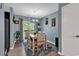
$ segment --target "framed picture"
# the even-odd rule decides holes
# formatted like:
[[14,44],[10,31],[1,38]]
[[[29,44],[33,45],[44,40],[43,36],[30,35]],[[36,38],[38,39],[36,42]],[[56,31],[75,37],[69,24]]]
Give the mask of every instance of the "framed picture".
[[45,25],[48,25],[48,18],[46,18]]
[[51,23],[52,21],[51,26],[54,27],[56,26],[56,18],[52,18],[52,19]]
[[19,24],[19,20],[15,20],[14,24],[15,22],[15,24]]
[[19,24],[19,20],[15,20],[15,17],[13,15],[13,20],[14,24]]

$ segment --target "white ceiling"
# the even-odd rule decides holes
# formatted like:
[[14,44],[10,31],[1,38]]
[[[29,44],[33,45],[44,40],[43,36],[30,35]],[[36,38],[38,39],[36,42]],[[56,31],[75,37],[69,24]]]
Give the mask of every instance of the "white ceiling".
[[19,15],[30,17],[40,18],[46,16],[55,12],[58,10],[58,4],[56,3],[8,3],[10,4],[7,3],[5,4],[3,4],[9,7],[13,7],[14,14]]

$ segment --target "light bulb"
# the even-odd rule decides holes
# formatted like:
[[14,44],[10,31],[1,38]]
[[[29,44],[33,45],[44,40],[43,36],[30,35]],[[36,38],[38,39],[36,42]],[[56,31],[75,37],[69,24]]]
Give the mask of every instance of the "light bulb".
[[33,19],[33,23],[35,20],[36,19]]
[[37,18],[36,21],[37,22],[38,22]]

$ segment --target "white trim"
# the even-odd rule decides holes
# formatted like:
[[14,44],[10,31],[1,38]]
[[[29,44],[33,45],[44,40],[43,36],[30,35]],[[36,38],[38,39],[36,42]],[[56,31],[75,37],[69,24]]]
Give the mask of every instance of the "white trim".
[[48,42],[55,45],[56,44],[48,40],[46,41]]
[[15,45],[14,43],[12,47],[10,47],[10,50],[14,49],[14,45]]
[[10,47],[10,50],[14,49],[14,47]]
[[59,54],[62,56],[64,56],[59,50],[58,53]]

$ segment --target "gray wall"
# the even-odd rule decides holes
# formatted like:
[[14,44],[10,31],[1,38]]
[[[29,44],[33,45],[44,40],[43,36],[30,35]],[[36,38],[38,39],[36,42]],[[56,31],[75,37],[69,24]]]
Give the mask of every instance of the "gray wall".
[[5,39],[4,34],[4,13],[3,9],[0,9],[0,55],[3,56],[4,54],[4,37]]
[[[43,19],[40,19],[41,30],[46,34],[47,38],[48,41],[55,44],[55,37],[59,37],[58,32],[59,34],[58,30],[58,26],[59,28],[58,23],[58,12],[59,11],[55,12],[52,14],[42,18]],[[51,26],[51,19],[53,18],[56,17],[56,26],[54,27]],[[45,25],[46,18],[48,18],[48,25]]]
[[14,46],[14,34],[13,36],[14,32],[14,28],[13,17],[13,8],[10,8],[10,48],[13,48]]
[[[15,32],[20,30],[20,24],[14,24],[14,34]],[[16,16],[15,16],[15,20],[21,20]]]

